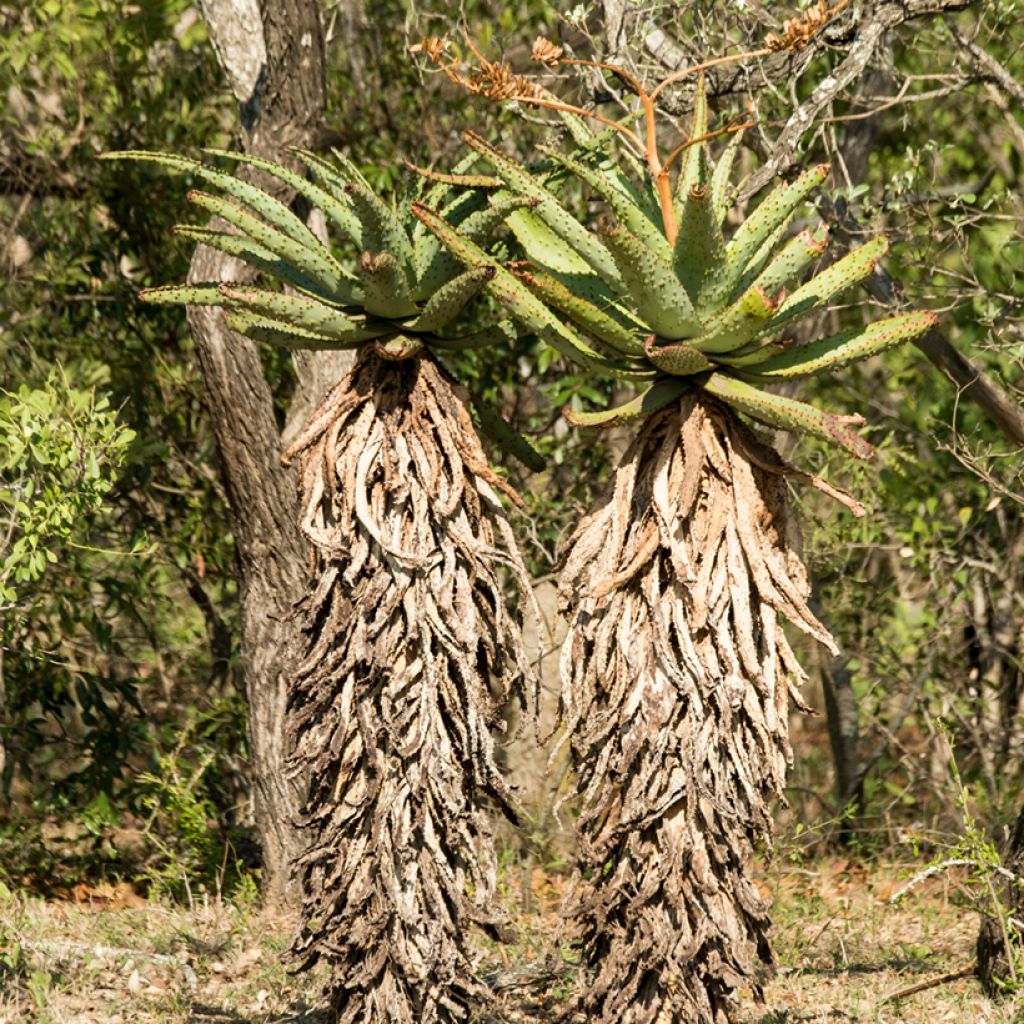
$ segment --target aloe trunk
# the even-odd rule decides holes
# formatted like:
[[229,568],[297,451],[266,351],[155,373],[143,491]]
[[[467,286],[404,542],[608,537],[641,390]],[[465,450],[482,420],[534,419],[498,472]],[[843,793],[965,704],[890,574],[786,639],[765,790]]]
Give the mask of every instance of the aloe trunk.
[[522,697],[529,673],[517,617],[506,610],[500,576],[510,568],[524,594],[529,583],[498,495],[504,484],[489,469],[463,399],[430,356],[392,362],[365,350],[351,374],[329,395],[292,451],[299,463],[302,527],[314,550],[308,598],[303,605],[305,649],[289,695],[288,722],[295,744],[294,769],[312,779],[303,821],[310,847],[298,865],[305,923],[292,950],[305,967],[323,958],[331,967],[329,990],[333,1019],[340,1024],[438,1024],[467,1021],[490,995],[475,973],[469,933],[474,925],[500,938],[504,917],[495,901],[496,867],[488,816],[495,805],[513,819],[512,796],[496,762],[495,738],[504,701]]
[[721,1024],[728,1020],[731,993],[738,987],[758,987],[757,966],[770,963],[768,906],[749,872],[754,848],[772,836],[771,800],[781,797],[790,752],[787,719],[790,696],[805,678],[784,634],[782,619],[834,649],[833,639],[807,608],[808,583],[780,460],[724,405],[696,390],[647,419],[618,466],[610,492],[571,537],[560,581],[560,597],[570,625],[562,653],[562,698],[580,796],[578,872],[563,909],[582,947],[586,972],[578,1007],[594,1024]]

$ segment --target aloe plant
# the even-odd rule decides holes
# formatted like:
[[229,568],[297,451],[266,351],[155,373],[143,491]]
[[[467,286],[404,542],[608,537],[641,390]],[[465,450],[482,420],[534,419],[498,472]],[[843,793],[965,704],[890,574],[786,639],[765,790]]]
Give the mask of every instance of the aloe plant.
[[[260,273],[263,285],[203,283],[148,289],[146,301],[223,307],[228,325],[242,335],[291,349],[358,349],[355,367],[326,397],[287,456],[299,465],[300,524],[313,552],[308,594],[300,609],[304,641],[288,691],[287,721],[294,747],[293,770],[309,782],[303,817],[309,848],[295,868],[303,894],[303,923],[291,951],[303,967],[327,961],[332,1018],[341,1024],[467,1021],[490,997],[477,975],[468,934],[474,924],[500,939],[504,916],[496,902],[496,866],[487,806],[494,804],[515,821],[514,798],[498,767],[495,740],[504,701],[525,701],[531,674],[517,614],[506,610],[503,580],[510,575],[526,601],[530,583],[499,496],[520,500],[490,468],[471,419],[468,398],[434,357],[441,352],[502,342],[510,336],[507,323],[481,323],[469,306],[496,275],[488,261],[465,268],[408,211],[408,203],[388,203],[340,153],[333,162],[300,150],[296,155],[316,180],[256,157],[219,153],[265,173],[319,207],[344,242],[337,250],[320,240],[286,205],[245,179],[191,159],[149,152],[113,156],[152,161],[201,179],[220,193],[189,192],[191,202],[233,228],[183,226],[178,235],[237,256]],[[479,245],[512,210],[532,205],[523,197],[488,197],[498,180],[458,174],[426,176],[423,196]],[[525,460],[537,457],[502,421],[484,409],[481,417]]]
[[[702,79],[698,80],[689,139],[663,160],[654,133],[654,101],[666,82],[649,91],[620,67],[597,64],[635,89],[645,114],[644,131],[614,122],[599,136],[584,123],[589,115],[519,81],[511,99],[558,110],[575,146],[545,147],[546,160],[527,168],[470,132],[465,140],[504,184],[503,195],[534,200],[507,218],[527,260],[502,266],[446,221],[418,205],[412,209],[467,266],[489,265],[495,273],[487,286],[521,325],[589,372],[636,382],[637,395],[614,409],[565,414],[583,428],[636,421],[639,429],[616,471],[611,491],[581,523],[563,554],[559,596],[570,623],[561,659],[563,713],[580,795],[578,874],[563,910],[585,955],[578,1010],[600,1024],[723,1024],[736,987],[757,987],[757,962],[770,963],[768,908],[748,873],[752,850],[772,837],[771,799],[781,797],[789,748],[786,709],[805,678],[777,619],[781,616],[835,652],[834,640],[808,608],[809,586],[787,497],[786,477],[802,477],[861,511],[852,497],[786,465],[740,418],[822,439],[863,458],[873,449],[853,428],[860,420],[768,391],[772,383],[827,373],[920,335],[937,319],[931,312],[910,312],[798,347],[785,333],[870,274],[889,246],[884,238],[873,239],[807,278],[826,253],[826,230],[789,232],[793,217],[829,174],[822,164],[778,185],[730,230],[730,171],[740,135],[730,140],[717,164],[711,159],[708,108]],[[595,227],[577,215],[560,193],[564,181],[583,182],[606,209]],[[445,70],[483,93],[482,80],[509,81],[490,66],[470,77],[453,61]],[[544,43],[534,53],[546,64],[559,63],[560,50]]]

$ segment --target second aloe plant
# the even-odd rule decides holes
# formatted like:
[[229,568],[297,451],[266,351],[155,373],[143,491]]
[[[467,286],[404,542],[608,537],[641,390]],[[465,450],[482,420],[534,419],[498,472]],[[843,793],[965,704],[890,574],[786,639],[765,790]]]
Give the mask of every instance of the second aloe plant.
[[[636,384],[637,396],[615,409],[565,414],[581,427],[636,421],[639,427],[604,500],[583,520],[564,551],[559,594],[570,625],[561,657],[562,704],[580,795],[578,874],[563,910],[585,955],[578,1008],[600,1024],[724,1024],[735,989],[758,985],[758,963],[770,963],[768,906],[749,873],[754,848],[772,839],[771,799],[781,796],[789,753],[787,712],[805,676],[782,630],[783,619],[835,652],[834,640],[808,608],[809,587],[787,494],[787,477],[804,477],[858,509],[843,493],[789,467],[737,416],[822,439],[866,458],[873,449],[851,426],[860,422],[766,390],[774,382],[825,373],[913,338],[936,321],[931,312],[913,312],[796,347],[786,331],[870,274],[887,249],[886,239],[873,239],[804,281],[826,250],[825,230],[788,233],[792,218],[829,172],[820,165],[777,187],[739,224],[727,231],[734,139],[716,166],[709,157],[707,103],[699,82],[690,137],[663,160],[654,133],[656,96],[619,67],[600,65],[635,89],[646,117],[641,133],[620,122],[598,137],[563,103],[488,66],[471,78],[453,61],[444,70],[476,91],[559,111],[575,145],[544,148],[545,162],[528,169],[471,133],[466,138],[513,195],[535,201],[508,218],[527,259],[502,268],[455,229],[421,208],[414,209],[468,266],[492,265],[495,275],[488,286],[518,321],[585,370]],[[596,229],[576,216],[559,188],[567,180],[585,184],[606,210]],[[541,42],[537,57],[557,64],[561,51]],[[609,139],[625,138],[617,156]]]

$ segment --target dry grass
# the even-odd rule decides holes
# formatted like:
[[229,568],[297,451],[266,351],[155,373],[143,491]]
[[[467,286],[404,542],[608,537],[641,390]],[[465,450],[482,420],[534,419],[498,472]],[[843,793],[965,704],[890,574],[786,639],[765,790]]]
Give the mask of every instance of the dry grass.
[[[134,900],[128,890],[98,890],[91,904],[49,901],[21,895],[0,900],[0,965],[17,958],[17,966],[0,968],[0,1022],[11,1024],[322,1024],[327,1019],[316,1011],[323,976],[292,978],[278,960],[289,939],[289,923],[260,914],[245,902],[202,901],[190,909],[162,902]],[[1024,1024],[1024,997],[995,1004],[984,997],[973,978],[964,978],[883,1004],[889,994],[971,963],[978,916],[965,908],[958,882],[934,877],[894,907],[888,902],[911,872],[901,867],[863,869],[842,859],[799,867],[780,864],[760,876],[762,888],[776,897],[775,944],[781,969],[767,988],[765,1005],[744,1004],[737,1024],[856,1022],[875,1024]],[[517,912],[518,945],[481,948],[485,974],[499,988],[507,1022],[552,1022],[574,983],[573,970],[561,962],[554,944],[557,906],[565,880],[535,869],[525,894],[518,873],[507,876],[506,903],[522,908],[527,895],[531,910]]]

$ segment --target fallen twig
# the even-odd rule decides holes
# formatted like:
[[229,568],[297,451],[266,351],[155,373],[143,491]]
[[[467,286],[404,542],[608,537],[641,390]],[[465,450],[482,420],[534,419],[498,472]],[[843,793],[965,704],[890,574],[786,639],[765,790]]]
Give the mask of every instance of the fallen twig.
[[948,973],[925,980],[895,991],[885,996],[875,1004],[877,1008],[887,1003],[897,1001],[910,995],[948,983],[963,978],[971,976],[976,972],[976,961],[972,961],[969,965]]

